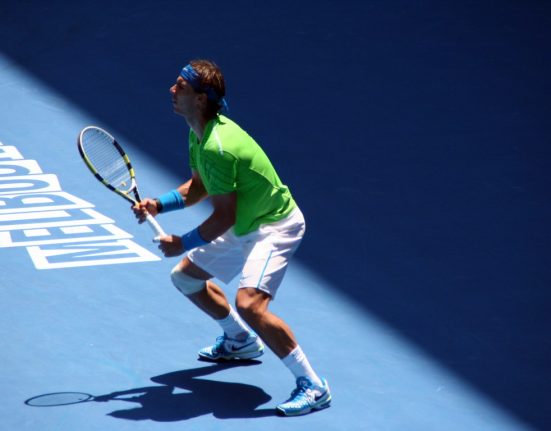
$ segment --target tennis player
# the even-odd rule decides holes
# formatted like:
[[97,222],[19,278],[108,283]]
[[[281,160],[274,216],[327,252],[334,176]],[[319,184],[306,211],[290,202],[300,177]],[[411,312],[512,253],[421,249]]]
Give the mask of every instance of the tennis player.
[[[155,199],[145,199],[132,209],[141,223],[148,211],[151,215],[182,209],[209,197],[214,211],[202,224],[184,235],[171,235],[160,238],[160,248],[166,257],[188,254],[173,269],[171,275],[173,284],[198,307],[218,322],[223,332],[214,345],[203,348],[198,352],[200,359],[214,361],[257,358],[263,354],[265,343],[282,361],[296,378],[297,387],[293,390],[290,398],[276,407],[277,414],[288,416],[301,415],[328,407],[332,401],[327,381],[316,374],[287,323],[267,309],[274,298],[286,271],[288,263],[301,241],[305,231],[304,219],[287,186],[282,183],[267,156],[255,141],[233,121],[220,113],[225,106],[225,83],[221,71],[214,63],[204,60],[194,60],[184,67],[170,90],[174,112],[183,117],[190,128],[189,139],[189,161],[192,176],[187,182]],[[222,289],[212,281],[213,277],[228,284],[237,274],[241,276],[234,309],[229,303]]]

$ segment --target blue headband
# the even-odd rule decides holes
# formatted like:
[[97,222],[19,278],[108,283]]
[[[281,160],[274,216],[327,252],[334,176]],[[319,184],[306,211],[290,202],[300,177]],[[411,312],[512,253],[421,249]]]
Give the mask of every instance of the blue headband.
[[203,86],[201,83],[201,79],[199,75],[195,69],[189,64],[181,69],[180,76],[190,84],[194,91],[201,93],[206,93],[208,99],[217,103],[226,110],[228,110],[228,106],[224,97],[220,98],[216,92],[212,87],[208,86]]

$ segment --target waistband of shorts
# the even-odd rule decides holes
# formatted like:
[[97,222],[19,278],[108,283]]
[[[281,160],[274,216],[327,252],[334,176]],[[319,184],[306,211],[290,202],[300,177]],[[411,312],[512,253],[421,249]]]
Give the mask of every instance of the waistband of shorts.
[[295,206],[291,212],[287,215],[281,219],[272,223],[278,223],[291,219],[297,215],[300,214],[302,215],[302,212],[298,206]]
[[302,212],[298,206],[294,206],[296,207],[287,215],[279,220],[273,222],[261,224],[258,229],[260,229],[263,227],[273,225],[284,224],[288,221],[299,215],[303,218]]

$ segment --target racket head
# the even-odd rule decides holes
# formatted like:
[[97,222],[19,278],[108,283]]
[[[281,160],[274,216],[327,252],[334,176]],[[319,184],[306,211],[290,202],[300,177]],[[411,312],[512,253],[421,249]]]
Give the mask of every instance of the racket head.
[[26,405],[37,407],[46,407],[61,406],[75,404],[93,400],[94,396],[86,393],[76,392],[59,392],[53,393],[45,394],[33,397],[25,401]]
[[108,188],[134,204],[140,201],[140,199],[135,178],[135,174],[129,158],[125,151],[111,134],[102,128],[95,126],[87,126],[80,131],[77,142],[80,155],[89,169],[99,181]]

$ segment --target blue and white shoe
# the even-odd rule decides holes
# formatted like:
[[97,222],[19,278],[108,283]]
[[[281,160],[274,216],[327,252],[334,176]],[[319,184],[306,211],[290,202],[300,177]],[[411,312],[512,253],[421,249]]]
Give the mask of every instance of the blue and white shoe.
[[299,377],[297,380],[297,388],[293,390],[289,399],[276,407],[276,414],[284,416],[295,416],[307,414],[316,410],[320,410],[329,407],[331,402],[331,395],[329,386],[326,380],[322,378],[322,386],[314,385],[308,377]]
[[221,361],[241,359],[252,359],[261,356],[264,352],[264,345],[258,336],[253,333],[249,333],[248,337],[244,340],[240,341],[230,338],[224,333],[224,335],[217,338],[215,344],[201,349],[198,353],[200,359],[214,362]]

